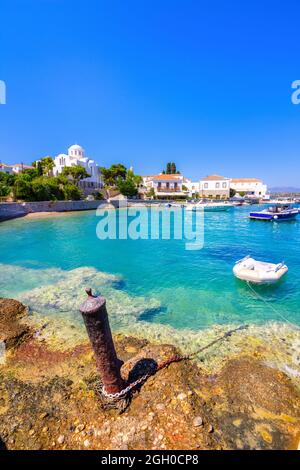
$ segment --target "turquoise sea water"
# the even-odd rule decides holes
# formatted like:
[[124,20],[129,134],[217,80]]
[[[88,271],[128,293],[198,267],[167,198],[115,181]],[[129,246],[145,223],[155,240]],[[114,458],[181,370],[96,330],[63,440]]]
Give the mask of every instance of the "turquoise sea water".
[[[116,288],[133,298],[143,296],[148,306],[138,320],[169,325],[177,329],[186,328],[196,330],[216,324],[251,322],[264,322],[268,320],[283,320],[276,313],[250,291],[247,285],[235,279],[231,271],[235,261],[249,254],[258,259],[277,263],[285,260],[290,271],[278,285],[256,288],[260,295],[289,321],[300,325],[300,215],[297,221],[274,223],[248,220],[249,207],[239,207],[229,212],[205,213],[205,236],[203,249],[196,251],[185,250],[185,240],[99,240],[96,235],[96,228],[99,218],[92,211],[38,219],[18,219],[0,224],[0,296],[19,297],[25,292],[58,281],[61,270],[67,271],[84,267],[92,267],[101,272],[118,275],[121,279]],[[153,300],[157,301],[156,308],[150,307]],[[83,289],[75,283],[71,289]]]

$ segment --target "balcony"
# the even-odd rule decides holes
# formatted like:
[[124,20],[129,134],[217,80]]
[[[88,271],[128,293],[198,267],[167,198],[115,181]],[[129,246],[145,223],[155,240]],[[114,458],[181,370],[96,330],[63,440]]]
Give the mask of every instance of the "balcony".
[[156,192],[171,193],[179,193],[183,192],[181,188],[179,187],[174,188],[164,187],[156,187],[155,190]]

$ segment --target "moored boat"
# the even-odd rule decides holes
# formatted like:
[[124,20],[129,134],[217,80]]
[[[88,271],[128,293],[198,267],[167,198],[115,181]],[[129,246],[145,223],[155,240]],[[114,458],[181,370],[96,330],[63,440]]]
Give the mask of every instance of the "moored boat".
[[236,262],[236,263],[233,269],[233,273],[238,279],[258,284],[271,284],[276,282],[288,271],[288,267],[283,263],[275,264],[266,262],[258,261],[254,259],[247,255],[246,257]]
[[289,205],[278,205],[267,208],[261,211],[255,212],[251,212],[249,215],[250,219],[262,220],[273,221],[286,221],[294,219],[299,213],[299,209],[293,207]]
[[221,203],[204,203],[190,204],[186,206],[186,210],[204,210],[204,212],[220,212],[227,211],[234,207],[234,205],[229,203],[223,203],[219,202]]

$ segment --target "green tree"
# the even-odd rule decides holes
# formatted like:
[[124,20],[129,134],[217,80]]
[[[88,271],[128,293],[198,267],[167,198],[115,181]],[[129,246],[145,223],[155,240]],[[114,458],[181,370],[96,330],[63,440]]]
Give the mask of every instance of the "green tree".
[[108,187],[116,185],[119,178],[124,179],[126,178],[127,171],[126,167],[122,164],[114,164],[109,168],[101,167],[100,169],[101,173],[105,186],[109,186]]
[[71,177],[75,185],[78,186],[79,182],[81,180],[91,176],[85,169],[85,168],[80,165],[75,165],[69,167],[67,166],[63,168],[62,175]]
[[27,201],[31,201],[35,199],[33,198],[32,185],[32,179],[31,175],[25,172],[22,172],[16,176],[13,187],[13,191],[14,199],[19,199]]
[[35,178],[39,176],[39,171],[35,168],[27,168],[29,169],[24,169],[22,173],[24,175],[26,175],[27,179],[31,181]]
[[67,183],[69,184],[64,185],[63,188],[64,195],[64,199],[69,200],[80,200],[82,197],[82,193],[80,189],[74,184],[70,182]]
[[128,170],[126,174],[126,178],[124,180],[124,178],[120,176],[118,177],[116,185],[120,192],[125,196],[129,197],[133,197],[137,195],[138,193],[138,189],[142,182],[142,177],[138,175],[135,175],[133,171],[132,170]]
[[53,158],[51,156],[47,156],[40,159],[41,160],[34,161],[32,165],[34,166],[37,171],[39,176],[43,175],[47,176],[51,176],[55,165]]
[[230,188],[230,197],[234,197],[236,194],[236,190],[232,188]]
[[31,184],[32,188],[32,192],[34,200],[39,201],[57,200],[61,200],[65,199],[64,188],[56,177],[47,177],[43,176],[34,179]]
[[124,180],[121,178],[119,178],[117,182],[117,187],[122,195],[123,195],[130,198],[136,196],[138,193],[138,189],[133,179],[129,178],[129,179]]
[[11,187],[2,182],[0,182],[0,197],[3,198],[7,197],[10,193],[11,191]]
[[8,174],[5,172],[0,171],[0,183],[2,183],[10,187],[13,186],[16,176],[11,174]]
[[168,162],[166,166],[166,170],[165,170],[161,173],[166,174],[179,174],[181,173],[177,170],[176,165],[174,162]]
[[126,179],[130,179],[134,181],[134,182],[137,187],[141,184],[143,180],[141,176],[134,174],[135,173],[131,170],[128,170],[126,175]]

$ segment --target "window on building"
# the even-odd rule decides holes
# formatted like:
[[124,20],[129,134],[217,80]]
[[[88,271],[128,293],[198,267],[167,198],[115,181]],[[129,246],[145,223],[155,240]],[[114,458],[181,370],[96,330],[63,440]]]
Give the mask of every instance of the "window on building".
[[204,183],[204,188],[208,188],[208,183]]
[[222,185],[223,188],[226,188],[227,187],[227,183],[225,182],[223,182]]
[[216,188],[220,188],[220,183],[218,181],[216,184]]

